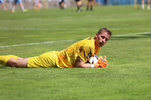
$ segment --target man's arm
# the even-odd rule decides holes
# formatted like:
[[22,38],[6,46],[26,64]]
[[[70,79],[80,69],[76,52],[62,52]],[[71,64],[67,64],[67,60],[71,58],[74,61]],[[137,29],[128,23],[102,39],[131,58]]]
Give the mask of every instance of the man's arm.
[[94,64],[86,63],[78,56],[76,60],[75,67],[89,68],[93,68],[106,67],[107,63],[106,57],[105,55],[102,60],[102,57],[99,58],[97,63]]
[[86,63],[78,56],[76,60],[75,67],[90,68],[91,68],[91,67],[90,63]]

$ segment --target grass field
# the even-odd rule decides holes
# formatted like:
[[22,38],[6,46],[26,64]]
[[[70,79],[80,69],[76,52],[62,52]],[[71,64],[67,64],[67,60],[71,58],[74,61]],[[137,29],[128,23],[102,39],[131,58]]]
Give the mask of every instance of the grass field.
[[6,55],[11,54],[19,56],[24,57],[36,56],[48,51],[56,50],[58,51],[63,49],[80,40],[90,36],[94,36],[98,29],[105,27],[110,29],[113,33],[113,35],[106,45],[102,48],[98,55],[107,55],[108,64],[106,68],[93,68],[95,69],[73,68],[62,69],[56,68],[11,68],[4,66],[0,65],[0,100],[70,100],[151,100],[151,10],[144,9],[146,10],[137,9],[139,10],[134,10],[132,5],[124,5],[122,6],[95,6],[93,11],[85,11],[86,8],[84,7],[83,11],[79,13],[75,11],[76,7],[68,8],[64,10],[60,10],[59,8],[53,8],[45,10],[41,9],[38,13],[31,9],[26,13],[22,13],[20,9],[15,11],[17,13],[6,12],[0,9],[0,55]]

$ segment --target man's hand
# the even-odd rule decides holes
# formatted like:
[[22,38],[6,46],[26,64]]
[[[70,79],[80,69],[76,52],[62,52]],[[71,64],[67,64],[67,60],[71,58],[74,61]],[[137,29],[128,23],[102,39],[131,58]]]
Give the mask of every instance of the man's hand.
[[103,56],[100,56],[97,63],[94,64],[95,68],[102,67],[106,67],[107,63],[108,63],[106,59],[106,57],[105,55],[102,60],[102,57]]

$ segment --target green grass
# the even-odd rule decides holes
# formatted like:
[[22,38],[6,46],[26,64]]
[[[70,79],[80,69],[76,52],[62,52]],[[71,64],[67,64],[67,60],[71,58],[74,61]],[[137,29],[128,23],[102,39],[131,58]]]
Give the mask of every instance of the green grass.
[[[151,70],[150,66],[151,56],[151,45],[150,47],[151,41],[151,11],[146,9],[144,10],[139,9],[135,11],[131,5],[127,5],[125,6],[95,6],[93,11],[85,11],[86,7],[84,7],[83,11],[79,13],[75,11],[76,7],[68,8],[64,10],[60,10],[59,8],[53,8],[45,10],[41,9],[39,12],[35,12],[31,9],[26,13],[22,13],[20,9],[15,11],[17,13],[12,13],[9,11],[5,12],[0,9],[0,55],[6,55],[11,54],[23,57],[37,56],[45,52],[55,50],[59,51],[84,38],[95,35],[99,28],[107,27],[113,32],[113,36],[108,42],[101,50],[98,55],[107,55],[108,64],[106,68],[91,69],[77,68],[69,68],[65,69],[53,68],[29,68],[25,69],[21,68],[11,68],[1,65],[0,66],[0,100],[69,100],[150,100],[151,96]],[[31,43],[41,43],[47,41],[56,41],[53,43],[40,44],[30,45],[25,45]],[[70,40],[73,39],[73,41],[61,41],[64,40]],[[20,45],[21,44],[26,44],[21,46],[13,46],[16,45]],[[10,47],[1,47],[6,45]]]

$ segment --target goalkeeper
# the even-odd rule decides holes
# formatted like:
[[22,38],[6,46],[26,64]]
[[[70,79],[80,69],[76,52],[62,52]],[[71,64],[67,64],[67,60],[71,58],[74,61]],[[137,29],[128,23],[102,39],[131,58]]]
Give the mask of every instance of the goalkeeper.
[[104,58],[102,59],[100,58],[97,63],[94,64],[86,63],[93,55],[97,55],[103,45],[105,45],[110,38],[112,34],[112,33],[109,29],[105,28],[101,28],[96,34],[94,37],[89,37],[76,43],[61,51],[53,51],[47,52],[39,56],[26,58],[21,58],[14,55],[12,55],[0,56],[0,64],[7,66],[19,68],[40,68],[38,67],[49,68],[53,67],[62,68],[69,68],[78,67],[87,68],[91,68],[96,67],[94,68],[102,67],[106,67],[107,63],[106,59]]

